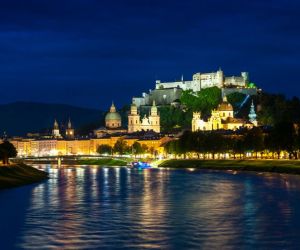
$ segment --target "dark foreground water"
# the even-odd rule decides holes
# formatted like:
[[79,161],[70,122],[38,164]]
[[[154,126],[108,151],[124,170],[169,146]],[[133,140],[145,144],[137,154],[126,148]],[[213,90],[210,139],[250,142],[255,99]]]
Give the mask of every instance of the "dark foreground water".
[[176,170],[133,170],[125,168],[71,167],[59,170],[45,167],[50,173],[51,179],[42,183],[14,189],[0,191],[0,249],[12,249],[16,248],[37,249],[192,249],[300,249],[300,177],[287,175],[219,172]]

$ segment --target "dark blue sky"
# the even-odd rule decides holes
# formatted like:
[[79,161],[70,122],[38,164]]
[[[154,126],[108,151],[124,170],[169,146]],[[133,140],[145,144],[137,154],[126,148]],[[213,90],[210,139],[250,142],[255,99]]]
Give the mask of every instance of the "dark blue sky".
[[289,96],[299,95],[300,55],[300,1],[229,0],[185,1],[154,0],[122,1],[108,0],[94,1],[90,0],[50,1],[11,0],[0,2],[0,83],[2,91],[0,103],[19,101],[53,102],[105,109],[113,99],[118,106],[128,103],[133,96],[154,87],[154,79],[167,80],[179,79],[183,73],[185,79],[191,79],[193,73],[214,71],[221,67],[226,75],[238,74],[242,71],[249,71],[251,80],[265,90],[271,92],[281,92]]

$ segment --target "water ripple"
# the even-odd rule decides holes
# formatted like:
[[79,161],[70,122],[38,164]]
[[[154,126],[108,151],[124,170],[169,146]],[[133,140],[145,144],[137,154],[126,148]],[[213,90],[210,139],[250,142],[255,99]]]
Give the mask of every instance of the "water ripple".
[[[9,240],[6,248],[39,249],[254,249],[296,249],[300,244],[300,179],[296,176],[242,173],[234,174],[227,172],[194,171],[193,173],[183,170],[151,170],[141,171],[124,168],[72,167],[61,169],[48,168],[51,178],[46,182],[30,187],[30,192],[26,197],[29,201],[22,203],[20,209],[24,209],[24,217],[13,244]],[[11,192],[22,192],[22,188],[0,194],[0,199]],[[11,200],[12,206],[15,201]]]

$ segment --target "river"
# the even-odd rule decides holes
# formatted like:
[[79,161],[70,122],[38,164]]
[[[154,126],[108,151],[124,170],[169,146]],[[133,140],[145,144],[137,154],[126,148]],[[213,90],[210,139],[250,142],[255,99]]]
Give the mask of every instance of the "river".
[[50,179],[41,183],[0,191],[0,249],[167,249],[299,249],[300,243],[300,176],[272,174],[262,174],[239,172],[174,170],[138,170],[126,168],[114,168],[91,166],[70,166],[60,169],[49,166],[39,166],[50,173]]

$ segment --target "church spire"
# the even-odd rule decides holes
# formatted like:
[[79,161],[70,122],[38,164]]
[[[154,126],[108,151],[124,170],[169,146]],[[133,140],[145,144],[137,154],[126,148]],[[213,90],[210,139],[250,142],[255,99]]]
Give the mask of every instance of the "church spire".
[[69,139],[74,139],[74,132],[75,132],[73,128],[72,127],[71,119],[69,118],[66,131],[65,132],[66,138]]
[[250,111],[248,117],[249,117],[249,121],[255,125],[256,127],[257,125],[257,119],[256,121],[257,116],[255,111],[255,107],[253,102],[253,98],[252,101],[250,108]]
[[72,129],[72,124],[70,119],[69,117],[68,125],[68,129]]
[[58,124],[57,120],[55,119],[53,128],[52,132],[52,136],[54,136],[56,138],[60,137],[59,125]]
[[157,116],[157,109],[156,104],[154,99],[153,101],[150,113],[151,116]]
[[54,125],[54,129],[59,129],[59,126],[57,120],[55,118]]
[[113,101],[112,100],[112,104],[110,108],[110,113],[115,113],[116,112],[116,108]]

